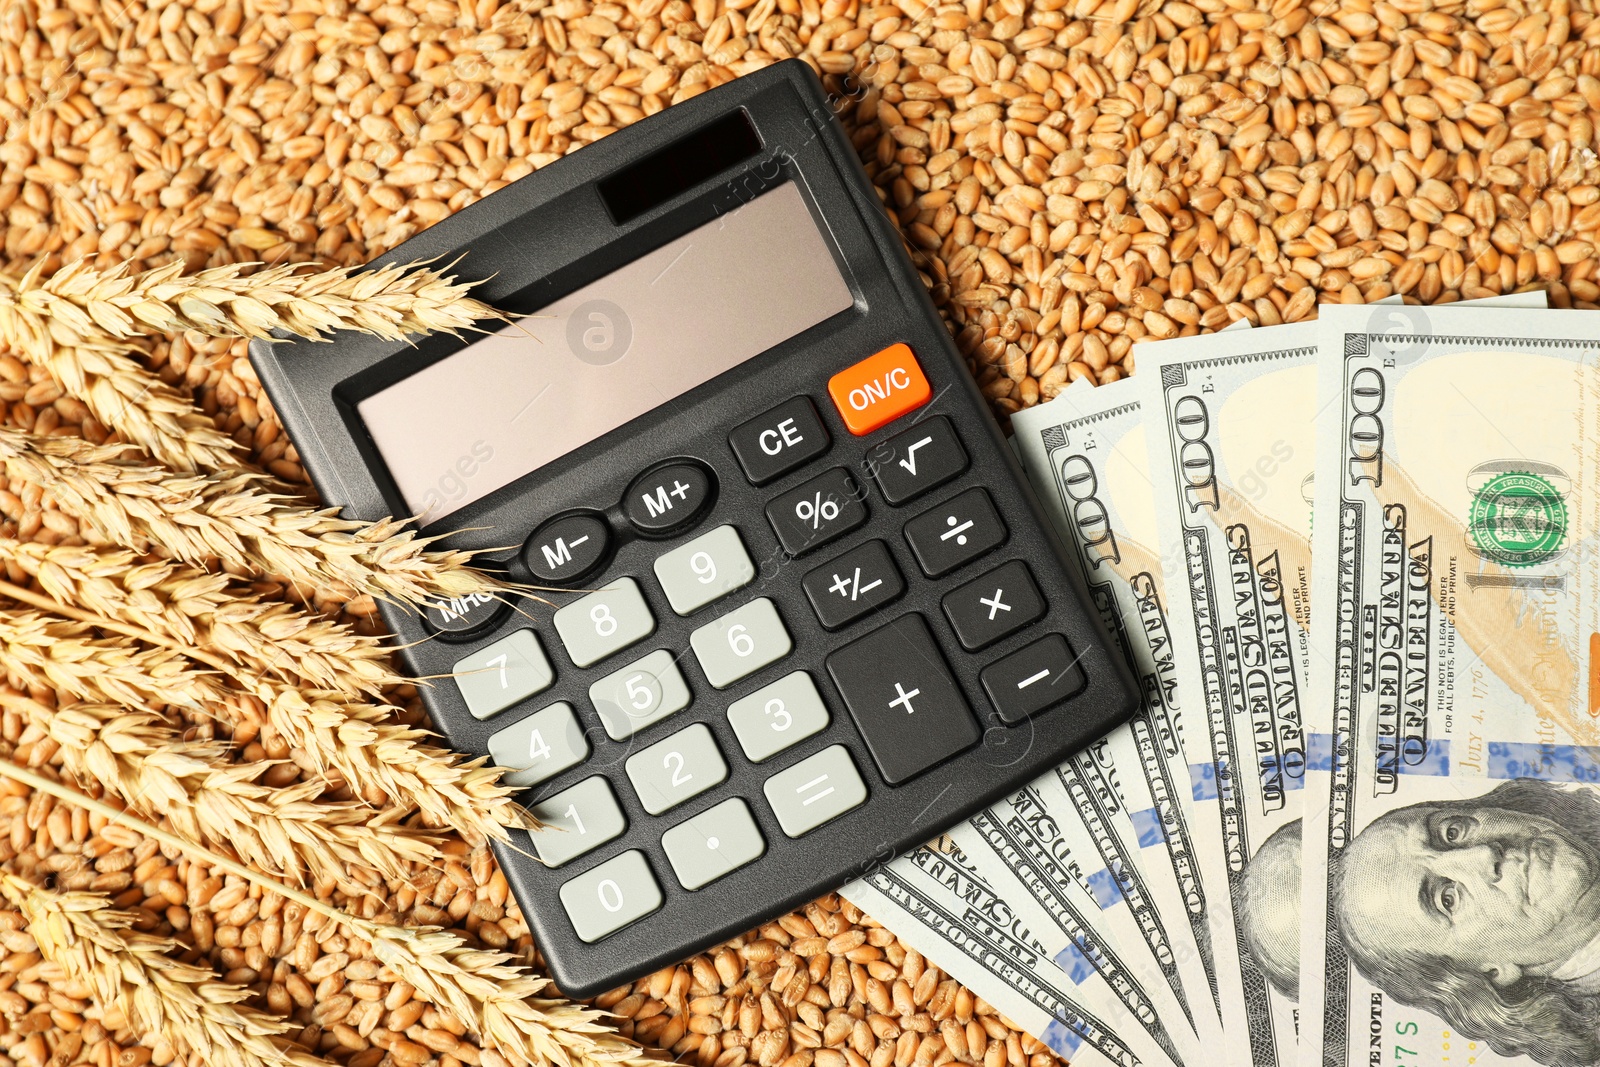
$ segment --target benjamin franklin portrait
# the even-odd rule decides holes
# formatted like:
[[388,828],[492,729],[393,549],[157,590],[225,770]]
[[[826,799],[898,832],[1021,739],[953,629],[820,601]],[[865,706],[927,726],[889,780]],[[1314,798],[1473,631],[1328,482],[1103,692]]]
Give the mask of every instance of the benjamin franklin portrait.
[[1244,938],[1244,946],[1255,966],[1274,988],[1291,999],[1298,1000],[1300,945],[1301,855],[1301,821],[1297,819],[1282,826],[1263,842],[1245,868],[1238,919]]
[[1518,778],[1470,800],[1417,804],[1389,812],[1365,827],[1349,845],[1331,883],[1332,905],[1349,958],[1369,980],[1399,1002],[1423,1008],[1505,1056],[1525,1055],[1550,1067],[1600,1063],[1600,796],[1593,789]]

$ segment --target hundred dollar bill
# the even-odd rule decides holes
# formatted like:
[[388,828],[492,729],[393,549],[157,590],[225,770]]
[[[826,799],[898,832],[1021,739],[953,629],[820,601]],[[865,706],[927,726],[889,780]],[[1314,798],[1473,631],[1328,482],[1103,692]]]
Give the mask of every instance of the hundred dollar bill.
[[1289,1065],[1297,1058],[1298,909],[1281,897],[1298,895],[1293,884],[1274,883],[1275,896],[1263,898],[1251,865],[1275,863],[1274,835],[1300,819],[1305,758],[1303,728],[1309,671],[1310,544],[1317,326],[1310,322],[1141,345],[1137,353],[1151,429],[1151,467],[1168,589],[1175,591],[1170,612],[1180,690],[1195,703],[1196,728],[1186,734],[1197,802],[1209,827],[1201,876],[1231,907],[1212,912],[1233,922],[1213,930],[1213,937],[1232,942],[1234,968],[1221,980],[1231,1021],[1245,1028],[1229,1035],[1248,1047],[1252,1064]]
[[1208,1062],[1209,1046],[1203,1045],[1188,1022],[1187,1008],[1167,983],[1163,965],[1150,953],[1117,876],[1104,866],[1096,840],[1105,830],[1082,817],[1083,804],[1056,785],[1056,773],[1077,779],[1069,764],[1054,774],[1042,777],[951,831],[950,836],[985,880],[1024,919],[1051,957],[1074,981],[1091,966],[1139,1023],[1175,1061],[1194,1066]]
[[955,842],[947,836],[872,870],[840,890],[846,898],[893,929],[897,935],[1059,1055],[1075,1064],[1175,1067],[1175,1063],[1107,987],[1097,971],[1089,968],[1071,977],[1059,967],[1010,902],[996,892]]
[[1197,844],[1189,802],[1190,776],[1182,742],[1184,705],[1178,699],[1167,627],[1141,412],[1132,380],[1092,389],[1069,389],[1052,402],[1014,414],[1015,444],[1024,466],[1067,546],[1070,565],[1078,570],[1114,641],[1144,689],[1144,703],[1132,721],[1065,766],[1061,786],[1069,796],[1121,808],[1122,817],[1097,816],[1091,806],[1083,822],[1108,826],[1106,867],[1116,872],[1138,934],[1183,998],[1198,1036],[1208,1051],[1225,1048],[1210,911],[1213,899],[1199,878]]
[[[1193,699],[1204,726],[1185,735],[1196,768],[1195,799],[1217,832],[1207,833],[1202,872],[1206,884],[1226,893],[1230,907],[1212,912],[1233,921],[1213,934],[1231,941],[1239,969],[1222,983],[1230,998],[1243,997],[1226,1015],[1245,1026],[1240,1036],[1254,1064],[1289,1064],[1298,1058],[1299,914],[1292,885],[1274,874],[1298,871],[1311,665],[1310,618],[1318,324],[1310,322],[1191,337],[1141,345],[1138,354],[1143,397],[1152,416],[1151,465],[1168,587],[1180,591],[1171,612],[1180,690]],[[1543,292],[1511,297],[1510,303],[1544,307]]]
[[1526,315],[1450,307],[1365,309],[1338,307],[1322,312],[1317,512],[1313,685],[1328,698],[1313,727],[1305,830],[1302,968],[1304,1060],[1309,1064],[1588,1064],[1600,1062],[1600,523],[1600,315],[1555,310]]

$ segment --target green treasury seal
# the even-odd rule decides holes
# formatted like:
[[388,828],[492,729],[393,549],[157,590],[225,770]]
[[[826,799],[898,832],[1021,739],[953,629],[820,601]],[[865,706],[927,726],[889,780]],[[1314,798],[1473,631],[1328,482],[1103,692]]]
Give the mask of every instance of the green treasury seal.
[[1473,493],[1468,524],[1469,535],[1479,551],[1492,560],[1511,567],[1533,566],[1546,562],[1560,554],[1568,529],[1569,516],[1564,497],[1551,482],[1535,473],[1507,472],[1496,475]]

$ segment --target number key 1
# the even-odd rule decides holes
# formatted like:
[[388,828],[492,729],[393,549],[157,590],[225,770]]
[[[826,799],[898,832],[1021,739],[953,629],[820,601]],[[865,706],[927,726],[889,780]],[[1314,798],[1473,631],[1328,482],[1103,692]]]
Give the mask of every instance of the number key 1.
[[620,835],[626,827],[626,820],[606,779],[600,776],[593,776],[532,806],[530,810],[546,828],[531,833],[531,838],[540,859],[549,867],[558,867]]

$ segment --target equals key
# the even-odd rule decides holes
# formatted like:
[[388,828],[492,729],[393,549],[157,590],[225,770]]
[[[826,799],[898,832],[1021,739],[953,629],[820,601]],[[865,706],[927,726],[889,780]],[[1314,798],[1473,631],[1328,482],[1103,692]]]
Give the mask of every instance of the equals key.
[[819,622],[828,630],[835,631],[871,614],[886,605],[898,600],[905,590],[905,583],[883,542],[873,539],[809,571],[802,580],[802,585]]

